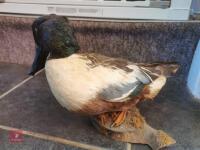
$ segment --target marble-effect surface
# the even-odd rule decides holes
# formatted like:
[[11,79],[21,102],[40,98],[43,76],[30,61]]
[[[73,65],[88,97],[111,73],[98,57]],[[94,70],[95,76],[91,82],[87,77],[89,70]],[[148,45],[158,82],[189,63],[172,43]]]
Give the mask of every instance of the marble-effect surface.
[[[44,134],[63,138],[69,140],[99,146],[103,148],[108,148],[116,150],[125,150],[126,144],[121,142],[117,142],[110,139],[98,133],[91,123],[89,118],[84,116],[80,116],[76,114],[69,112],[58,104],[51,92],[47,83],[44,73],[42,73],[29,81],[22,86],[11,93],[5,97],[0,101],[0,111],[1,109],[0,118],[0,125],[3,125]],[[50,149],[51,144],[47,144],[45,149]],[[0,149],[3,147],[0,143]]]
[[17,84],[21,82],[26,78],[28,77],[28,69],[30,69],[26,66],[14,64],[6,63],[0,63],[0,95],[6,92],[12,88]]
[[8,131],[6,131],[0,130],[0,142],[1,140],[0,149],[3,150],[83,150],[80,148],[73,147],[66,145],[60,144],[48,141],[35,138],[23,135],[23,140],[22,142],[12,143],[9,140],[9,136],[10,132]]
[[[51,93],[44,74],[43,73],[33,78],[0,100],[0,124],[12,127],[41,133],[55,136],[88,144],[114,149],[124,150],[126,146],[125,143],[117,142],[105,137],[96,131],[90,122],[89,118],[70,113],[59,105]],[[177,77],[170,78],[158,96],[154,101],[149,101],[143,102],[138,105],[142,114],[150,125],[157,129],[162,129],[173,137],[177,142],[176,144],[162,150],[200,150],[199,140],[200,142],[200,113],[199,109],[200,105],[190,94],[187,89],[183,78],[176,76]],[[48,142],[30,137],[25,137],[25,142],[18,145],[12,145],[6,141],[8,133],[6,131],[0,130],[0,141],[4,141],[0,145],[0,149],[10,148],[8,150],[19,150],[28,148],[32,149],[37,148],[38,143],[42,147],[40,148],[49,149],[59,147],[59,149],[73,149],[73,148],[52,142]],[[134,144],[131,149],[142,150],[150,150],[150,148],[144,145],[138,145]],[[13,68],[13,72],[16,76],[24,73],[24,71],[22,70]],[[13,75],[8,73],[7,78],[12,80]],[[16,64],[16,68],[22,67],[25,71],[27,68]],[[4,72],[8,72],[10,67],[7,64],[7,71],[5,68]],[[5,63],[0,63],[2,66]]]

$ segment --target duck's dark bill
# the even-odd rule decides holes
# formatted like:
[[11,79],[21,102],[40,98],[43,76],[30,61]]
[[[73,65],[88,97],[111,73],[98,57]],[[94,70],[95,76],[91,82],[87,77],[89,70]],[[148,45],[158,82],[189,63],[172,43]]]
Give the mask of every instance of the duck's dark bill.
[[44,51],[42,51],[40,47],[37,47],[36,50],[36,54],[33,62],[32,67],[29,73],[29,75],[34,75],[35,73],[43,68],[44,68],[47,57],[49,53],[50,52]]

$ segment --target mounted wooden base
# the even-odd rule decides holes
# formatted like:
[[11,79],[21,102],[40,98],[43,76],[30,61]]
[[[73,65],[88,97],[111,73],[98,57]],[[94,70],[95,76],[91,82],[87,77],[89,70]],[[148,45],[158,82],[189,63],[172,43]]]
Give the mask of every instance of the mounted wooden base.
[[115,140],[131,143],[133,143],[148,144],[153,150],[157,150],[159,149],[176,143],[176,141],[166,133],[161,130],[157,130],[148,125],[145,120],[140,113],[138,109],[139,108],[134,107],[131,111],[128,112],[126,119],[123,124],[118,127],[111,127],[112,121],[113,120],[108,117],[108,118],[105,124],[103,126],[97,117],[92,118],[92,122],[97,129],[98,131],[111,138]]

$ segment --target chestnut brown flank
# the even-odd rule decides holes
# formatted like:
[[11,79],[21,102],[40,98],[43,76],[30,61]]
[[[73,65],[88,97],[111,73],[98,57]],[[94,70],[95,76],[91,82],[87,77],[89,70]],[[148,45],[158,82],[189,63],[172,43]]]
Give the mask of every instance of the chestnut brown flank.
[[143,95],[147,95],[151,93],[150,92],[147,85],[145,87],[139,95],[131,98],[130,100],[123,102],[110,102],[103,100],[100,98],[94,99],[96,100],[91,100],[90,102],[86,104],[79,110],[76,112],[86,115],[97,115],[108,112],[125,111],[130,109],[136,105],[139,101],[146,99],[147,98]]
[[127,110],[136,105],[136,104],[141,100],[137,97],[133,99],[125,102],[110,102],[103,100],[97,99],[99,100],[94,100],[88,103],[81,108],[82,109],[77,111],[77,112],[82,114],[89,115],[97,115],[108,112],[122,111]]

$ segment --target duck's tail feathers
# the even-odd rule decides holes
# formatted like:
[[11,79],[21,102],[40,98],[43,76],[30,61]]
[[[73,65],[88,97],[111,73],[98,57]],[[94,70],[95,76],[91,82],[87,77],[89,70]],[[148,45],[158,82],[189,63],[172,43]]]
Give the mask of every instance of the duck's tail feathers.
[[143,87],[143,92],[142,92],[145,99],[152,100],[156,97],[165,84],[166,82],[166,77],[164,76],[160,76],[157,78],[149,84],[147,85],[145,85],[144,89]]
[[169,77],[173,76],[178,71],[179,67],[178,63],[150,63],[152,64],[146,63],[137,63],[137,64],[144,72],[149,74],[149,76],[150,74],[152,78],[157,77],[163,75],[161,76]]

